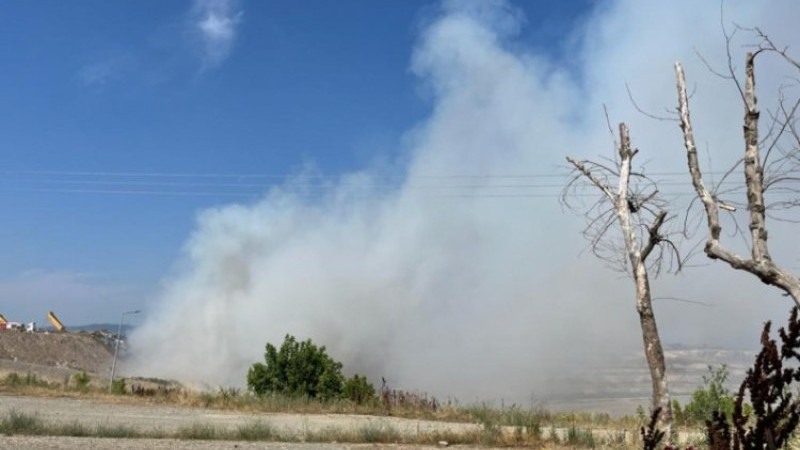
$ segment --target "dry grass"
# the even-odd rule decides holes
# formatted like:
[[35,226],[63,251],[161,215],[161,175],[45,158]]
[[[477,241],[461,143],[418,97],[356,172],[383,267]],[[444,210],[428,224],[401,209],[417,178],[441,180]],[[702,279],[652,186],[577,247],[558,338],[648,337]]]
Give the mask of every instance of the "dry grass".
[[76,386],[72,383],[45,382],[29,374],[8,376],[0,381],[0,393],[46,397],[87,398],[108,403],[181,406],[234,411],[248,413],[344,414],[383,416],[480,424],[478,431],[418,433],[412,436],[402,435],[396,430],[382,426],[369,426],[353,430],[336,429],[289,435],[273,429],[267,424],[258,422],[235,430],[220,429],[206,424],[198,424],[187,427],[170,436],[157,431],[142,433],[127,429],[85,429],[76,424],[71,427],[46,426],[47,434],[70,436],[110,436],[163,438],[277,441],[380,443],[436,444],[442,440],[449,443],[491,446],[541,446],[559,445],[571,448],[635,448],[638,443],[639,420],[633,417],[613,418],[606,414],[572,413],[553,413],[543,409],[527,409],[516,406],[497,408],[486,404],[462,406],[455,402],[440,403],[414,394],[403,394],[404,402],[395,401],[390,406],[379,402],[361,405],[347,400],[323,401],[277,395],[260,396],[236,389],[219,389],[215,392],[193,391],[165,381],[152,379],[127,379],[125,394],[110,394],[107,387],[90,386]]
[[[94,437],[138,439],[142,438],[196,440],[289,442],[321,442],[388,444],[435,445],[445,442],[449,445],[461,445],[503,447],[565,448],[558,445],[567,445],[571,448],[594,448],[597,442],[571,441],[560,444],[543,442],[538,433],[531,435],[500,429],[486,429],[464,432],[443,432],[405,433],[384,424],[367,425],[356,428],[327,428],[323,430],[295,432],[281,431],[275,429],[267,423],[257,422],[231,429],[201,423],[197,423],[181,428],[174,432],[166,432],[157,429],[144,431],[124,426],[101,425],[90,427],[79,423],[63,424],[51,424],[34,415],[11,411],[0,419],[0,433],[7,435],[16,435]],[[631,448],[607,443],[604,448]]]

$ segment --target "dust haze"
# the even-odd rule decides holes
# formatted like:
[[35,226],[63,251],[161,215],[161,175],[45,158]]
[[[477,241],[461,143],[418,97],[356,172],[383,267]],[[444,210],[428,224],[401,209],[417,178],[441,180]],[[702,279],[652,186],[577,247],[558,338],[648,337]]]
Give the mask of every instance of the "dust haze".
[[[613,145],[602,110],[605,103],[613,122],[627,121],[640,156],[654,173],[686,171],[679,125],[647,118],[634,110],[626,91],[626,82],[641,107],[659,113],[676,105],[672,63],[681,59],[696,93],[691,100],[698,143],[715,161],[714,171],[726,167],[741,155],[741,109],[734,86],[707,72],[694,49],[714,64],[725,65],[719,2],[644,2],[622,0],[598,2],[573,30],[566,30],[557,55],[526,43],[519,37],[536,21],[505,1],[446,1],[431,9],[421,22],[416,46],[409,50],[409,66],[418,83],[422,101],[430,104],[430,115],[408,132],[396,163],[340,175],[333,181],[310,166],[254,203],[233,204],[201,212],[181,259],[131,341],[134,354],[132,372],[198,381],[214,385],[244,385],[247,368],[263,357],[265,342],[280,343],[287,332],[327,346],[330,354],[344,363],[345,373],[366,373],[374,382],[385,376],[391,386],[464,399],[527,399],[557,389],[559,374],[613,361],[615,356],[640,349],[641,343],[631,282],[593,258],[579,234],[582,221],[557,203],[567,154],[579,157],[611,156]],[[665,343],[722,346],[755,346],[760,323],[772,317],[785,317],[790,301],[748,277],[700,258],[681,275],[661,277],[655,284],[655,296],[698,299],[713,306],[655,300],[660,329]],[[790,45],[798,40],[785,18],[800,16],[799,3],[725,1],[725,21],[760,26],[778,42]],[[778,260],[796,269],[797,242],[772,234]],[[663,190],[679,203],[688,199],[688,177],[673,176]],[[764,63],[759,80],[761,105],[769,105],[770,88],[781,81]],[[521,179],[504,176],[534,174],[554,174]],[[734,49],[742,60],[744,39]],[[531,189],[519,185],[547,185]]]

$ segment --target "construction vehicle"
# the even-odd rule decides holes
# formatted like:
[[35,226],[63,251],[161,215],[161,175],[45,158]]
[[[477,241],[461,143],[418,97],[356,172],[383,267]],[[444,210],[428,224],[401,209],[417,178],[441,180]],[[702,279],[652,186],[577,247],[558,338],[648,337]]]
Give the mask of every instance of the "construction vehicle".
[[58,332],[63,332],[67,331],[65,326],[62,323],[55,315],[52,311],[48,311],[47,317],[50,322]]
[[6,318],[1,314],[0,315],[0,329],[5,328],[5,326],[8,322]]

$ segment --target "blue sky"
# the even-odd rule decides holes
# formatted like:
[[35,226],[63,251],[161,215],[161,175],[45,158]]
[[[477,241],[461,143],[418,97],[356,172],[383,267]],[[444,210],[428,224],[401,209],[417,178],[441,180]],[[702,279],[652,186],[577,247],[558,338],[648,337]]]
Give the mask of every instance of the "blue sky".
[[[195,213],[207,207],[245,199],[226,192],[256,194],[266,190],[255,187],[240,189],[214,185],[244,182],[239,178],[156,177],[152,174],[249,174],[287,176],[311,164],[327,176],[403,157],[403,134],[429,114],[430,102],[422,83],[408,70],[411,54],[420,27],[437,12],[438,4],[427,1],[154,1],[116,2],[83,0],[74,2],[51,1],[3,2],[0,13],[8,21],[0,33],[0,51],[5,61],[0,80],[0,113],[6,130],[0,160],[5,175],[0,183],[0,200],[5,211],[0,243],[7,257],[0,259],[0,277],[13,286],[6,296],[25,296],[24,307],[11,297],[3,299],[7,313],[22,320],[40,319],[40,309],[57,308],[68,322],[113,320],[118,310],[139,305],[143,296],[151,295],[178,257],[181,246],[192,230]],[[527,25],[519,41],[554,53],[562,44],[572,23],[586,13],[587,2],[523,2]],[[88,297],[97,297],[89,286],[109,286],[116,295],[92,299],[92,317],[79,313],[81,298],[59,299],[59,287],[26,294],[25,283],[36,283],[55,273],[88,289]],[[230,35],[205,35],[202,26],[210,14],[227,22]],[[136,186],[142,183],[190,182],[196,185],[175,189],[161,185]],[[159,194],[112,193],[142,190],[166,191]],[[254,183],[273,183],[281,179],[259,178]],[[193,195],[168,195],[175,190]],[[124,176],[120,173],[147,174],[143,176]]]

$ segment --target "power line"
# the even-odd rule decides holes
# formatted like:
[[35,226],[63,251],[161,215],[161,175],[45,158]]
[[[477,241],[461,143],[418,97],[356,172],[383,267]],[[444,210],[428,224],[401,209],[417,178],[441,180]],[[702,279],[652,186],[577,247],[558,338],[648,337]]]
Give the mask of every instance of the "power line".
[[[362,192],[364,198],[378,197],[395,193],[451,198],[559,198],[566,183],[554,183],[543,180],[559,177],[563,179],[571,175],[565,172],[551,173],[484,174],[439,174],[404,176],[400,175],[370,175],[362,178],[350,179],[340,176],[310,175],[249,174],[85,171],[18,171],[8,170],[2,172],[6,177],[0,177],[0,193],[107,194],[111,195],[178,196],[261,197],[276,189],[297,197],[324,197],[343,194],[351,198],[359,197]],[[673,178],[687,175],[682,172],[654,172],[648,175],[664,177],[656,185],[688,187],[687,182]],[[695,194],[689,189],[681,189],[673,192],[661,192],[666,197],[681,197]],[[579,190],[569,195],[574,198],[597,198],[599,194]],[[733,180],[727,180],[723,185],[738,184]],[[782,194],[774,191],[772,196]],[[550,191],[557,188],[558,192]]]
[[[304,188],[330,188],[334,186],[353,187],[369,189],[466,189],[489,188],[493,189],[508,188],[562,188],[566,185],[562,183],[554,184],[523,184],[519,183],[503,184],[406,184],[402,183],[382,184],[338,181],[340,182],[321,183],[295,182],[288,181],[283,183],[249,183],[178,181],[170,181],[125,180],[119,181],[112,180],[46,179],[17,179],[12,181],[16,181],[24,183],[53,184],[84,185],[114,185],[152,187],[224,187],[247,188],[266,188],[281,187]],[[680,186],[687,185],[686,181],[660,181],[654,182],[660,186]],[[726,180],[723,185],[740,184],[735,180]]]
[[[255,173],[235,173],[175,172],[125,172],[103,171],[76,171],[8,170],[2,171],[3,175],[64,176],[74,177],[79,176],[108,177],[176,178],[235,178],[244,179],[255,178],[278,179],[283,180],[295,178],[308,179],[338,179],[340,175],[305,174],[301,173],[282,174],[268,173],[263,174]],[[371,176],[379,178],[421,179],[494,179],[498,178],[513,179],[542,178],[562,178],[570,176],[571,171],[555,173],[523,173],[489,174],[419,174],[415,175],[401,174],[376,174]],[[647,176],[686,176],[686,172],[650,172]],[[704,172],[709,175],[723,175],[724,171]]]
[[[63,188],[15,187],[6,188],[0,187],[0,193],[41,193],[64,194],[79,194],[165,196],[198,196],[239,197],[260,198],[266,196],[269,192],[201,191],[116,189],[112,188],[98,189]],[[561,198],[561,193],[509,192],[503,193],[478,192],[403,192],[408,195],[436,198]],[[338,192],[320,191],[287,191],[288,195],[300,198],[322,198],[336,196]],[[587,193],[576,193],[570,197],[579,198],[600,198],[603,194]],[[694,195],[692,191],[667,193],[662,194],[669,197],[680,197]],[[361,198],[365,199],[377,197],[367,192],[361,194],[347,194],[347,198]]]

